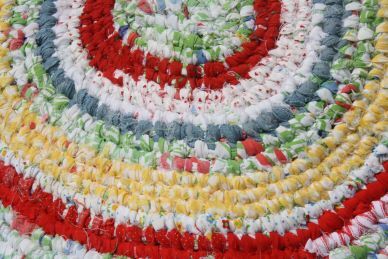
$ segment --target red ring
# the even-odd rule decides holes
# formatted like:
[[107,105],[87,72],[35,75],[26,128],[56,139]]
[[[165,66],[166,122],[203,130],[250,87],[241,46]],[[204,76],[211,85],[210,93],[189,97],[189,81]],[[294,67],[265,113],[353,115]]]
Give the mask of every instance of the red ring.
[[254,7],[256,14],[255,25],[261,25],[250,36],[250,42],[242,43],[242,50],[226,58],[226,65],[221,62],[208,62],[202,66],[196,65],[190,65],[186,66],[187,75],[181,75],[183,64],[178,61],[170,61],[169,59],[156,57],[150,54],[146,54],[141,50],[131,50],[129,46],[123,44],[121,37],[114,29],[113,18],[111,10],[114,6],[115,0],[87,0],[80,18],[80,38],[89,55],[90,65],[102,71],[103,75],[114,83],[123,86],[123,78],[114,78],[114,73],[117,68],[129,74],[136,80],[144,73],[147,80],[159,83],[162,88],[167,84],[182,88],[188,81],[192,88],[198,88],[203,85],[208,89],[221,89],[226,82],[233,85],[238,84],[240,78],[249,78],[249,71],[267,54],[269,50],[275,47],[277,38],[279,33],[281,5],[279,0],[255,0]]

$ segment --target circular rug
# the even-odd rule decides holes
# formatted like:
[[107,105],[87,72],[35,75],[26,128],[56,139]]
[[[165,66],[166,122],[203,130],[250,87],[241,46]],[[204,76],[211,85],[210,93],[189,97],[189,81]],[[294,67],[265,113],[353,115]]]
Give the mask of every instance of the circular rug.
[[0,257],[9,258],[239,258],[384,258],[388,256],[388,134],[388,2],[384,0],[135,0],[0,0]]

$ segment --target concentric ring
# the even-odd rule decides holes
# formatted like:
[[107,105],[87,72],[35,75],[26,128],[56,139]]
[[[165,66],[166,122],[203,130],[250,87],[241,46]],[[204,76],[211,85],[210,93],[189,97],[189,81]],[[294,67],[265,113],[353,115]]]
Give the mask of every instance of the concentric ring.
[[[81,40],[88,28],[106,27],[106,32],[94,30],[97,38],[104,39],[119,34],[117,47],[138,53],[164,54],[141,44],[144,39],[151,43],[152,30],[141,32],[135,45],[121,43],[127,39],[122,27],[115,30],[115,1],[93,3],[81,0],[39,0],[15,3],[0,1],[0,8],[8,22],[0,22],[2,46],[0,50],[1,87],[0,110],[0,201],[11,210],[4,219],[0,205],[0,229],[6,232],[0,235],[0,255],[50,256],[54,254],[102,257],[116,255],[135,257],[176,258],[212,256],[226,258],[267,256],[313,258],[319,256],[347,256],[355,249],[342,246],[367,246],[377,252],[385,244],[373,240],[382,237],[387,215],[387,111],[385,82],[386,58],[384,54],[386,27],[382,20],[387,18],[375,2],[328,0],[320,2],[282,2],[282,12],[275,12],[282,24],[275,48],[257,64],[249,68],[252,78],[239,80],[237,85],[224,85],[218,90],[191,89],[188,84],[179,89],[169,83],[164,86],[147,78],[147,73],[133,80],[134,72],[112,70],[116,80],[122,77],[122,88],[93,66],[104,66],[102,57],[109,57],[120,65],[114,44],[104,47],[99,57],[90,60]],[[136,2],[146,17],[134,10],[136,22],[152,25],[153,6],[144,0]],[[167,17],[180,16],[180,1],[158,0],[158,9],[163,2],[167,5]],[[55,235],[79,242],[72,248],[62,250],[59,246],[66,243],[59,238],[51,241]],[[190,15],[199,15],[200,9],[191,9],[194,2],[181,2],[190,5],[182,21],[190,23]],[[90,42],[93,57],[102,41]],[[263,90],[278,89],[265,95],[255,94],[261,86]],[[23,222],[32,235],[19,236],[26,232],[18,224]],[[216,62],[225,62],[221,59],[203,63],[203,68]],[[256,14],[271,8],[271,2],[266,4]],[[128,22],[128,30],[136,29],[136,23]],[[176,36],[174,45],[185,46]],[[17,250],[7,246],[20,243]],[[140,64],[132,68],[144,72]],[[108,23],[95,22],[101,18]]]

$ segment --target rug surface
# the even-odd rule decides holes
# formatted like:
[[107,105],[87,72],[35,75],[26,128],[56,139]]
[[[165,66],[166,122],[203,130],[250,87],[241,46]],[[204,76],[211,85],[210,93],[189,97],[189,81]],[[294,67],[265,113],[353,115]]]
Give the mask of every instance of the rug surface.
[[0,258],[339,258],[388,258],[388,0],[44,0],[0,0]]

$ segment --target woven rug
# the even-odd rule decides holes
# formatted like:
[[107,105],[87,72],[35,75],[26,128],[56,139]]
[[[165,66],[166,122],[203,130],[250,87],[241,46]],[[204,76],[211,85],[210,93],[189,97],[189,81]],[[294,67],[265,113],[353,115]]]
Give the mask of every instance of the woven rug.
[[327,258],[388,258],[388,0],[65,0],[0,0],[0,258]]

